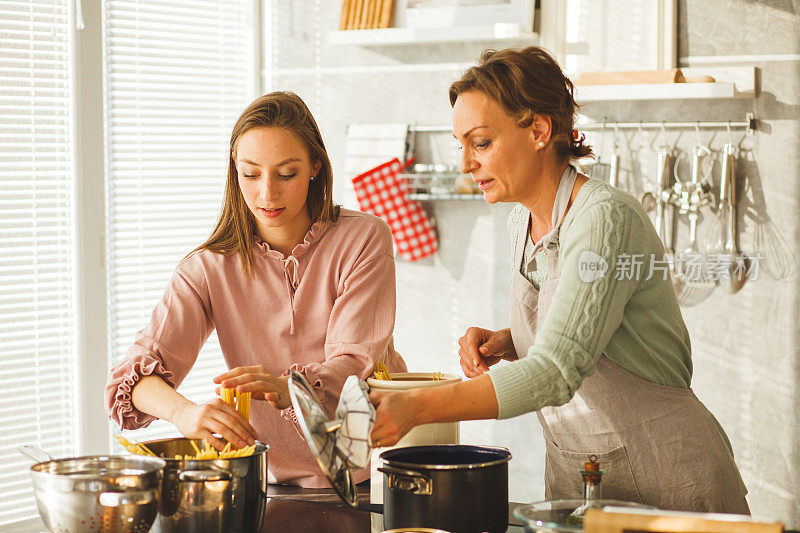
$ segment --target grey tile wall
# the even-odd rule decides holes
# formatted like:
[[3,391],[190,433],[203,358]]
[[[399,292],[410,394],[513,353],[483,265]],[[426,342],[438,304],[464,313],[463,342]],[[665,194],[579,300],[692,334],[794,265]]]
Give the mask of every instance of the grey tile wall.
[[[798,343],[798,279],[796,267],[787,279],[776,280],[764,275],[746,285],[739,294],[729,295],[719,290],[699,306],[682,310],[691,334],[695,367],[694,390],[726,428],[750,493],[748,498],[754,514],[778,517],[796,528],[800,525],[800,489],[788,473],[800,468],[800,378],[800,349]],[[749,104],[759,120],[759,131],[742,145],[747,148],[739,160],[737,177],[747,183],[746,200],[749,210],[743,217],[742,245],[746,250],[759,251],[769,260],[770,246],[754,249],[754,235],[759,231],[758,217],[769,216],[795,253],[786,260],[795,265],[800,244],[799,226],[800,128],[800,62],[786,55],[800,53],[800,3],[789,1],[720,1],[680,0],[679,5],[679,57],[717,56],[730,62],[737,56],[766,55],[769,60],[743,61],[758,67],[759,96]],[[724,120],[748,104],[730,101],[710,108],[703,102],[687,107],[691,113],[714,113]]]

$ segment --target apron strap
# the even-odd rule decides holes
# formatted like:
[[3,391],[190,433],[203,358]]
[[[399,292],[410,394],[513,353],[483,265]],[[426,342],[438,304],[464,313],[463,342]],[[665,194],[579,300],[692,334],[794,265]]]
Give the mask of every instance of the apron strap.
[[512,263],[515,269],[519,270],[523,266],[522,264],[525,254],[525,249],[529,231],[530,219],[530,215],[525,207],[519,206],[525,213],[529,214],[525,218],[526,221],[524,225],[520,224],[516,229],[514,252],[514,255],[512,259]]
[[[577,171],[574,166],[568,165],[561,177],[554,202],[552,214],[552,222],[553,228],[549,233],[545,235],[535,244],[532,257],[541,249],[545,247],[550,248],[558,246],[558,241],[559,231],[564,219],[572,192],[577,178]],[[526,229],[526,239],[528,229]]]

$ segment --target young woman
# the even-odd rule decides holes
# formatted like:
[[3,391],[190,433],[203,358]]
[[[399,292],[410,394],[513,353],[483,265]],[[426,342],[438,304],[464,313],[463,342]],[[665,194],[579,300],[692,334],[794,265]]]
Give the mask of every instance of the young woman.
[[[294,424],[287,384],[290,369],[304,373],[331,416],[346,378],[353,373],[365,379],[379,360],[393,371],[405,371],[405,364],[393,347],[392,334],[395,316],[395,280],[392,241],[389,226],[372,215],[341,209],[332,202],[332,169],[318,127],[303,101],[293,93],[275,92],[256,99],[241,115],[233,128],[224,203],[218,223],[209,239],[181,261],[146,327],[139,332],[125,359],[112,369],[105,392],[109,416],[124,429],[139,429],[157,418],[169,421],[186,437],[206,439],[219,450],[228,441],[241,448],[257,439],[270,445],[270,480],[315,488],[330,485]],[[213,379],[216,384],[252,394],[253,401],[249,423],[218,398],[198,406],[175,391],[191,368],[202,346],[215,328],[229,371]],[[368,477],[368,470],[355,477],[358,482]]]
[[[575,108],[572,84],[545,50],[534,47],[518,50],[489,51],[450,88],[454,136],[462,143],[461,173],[471,174],[489,203],[517,202],[508,222],[513,247],[510,328],[497,331],[471,327],[460,340],[460,362],[469,382],[394,394],[372,393],[378,409],[372,440],[388,446],[417,424],[483,418],[507,418],[537,410],[546,441],[545,498],[581,498],[582,481],[579,472],[590,454],[597,455],[604,470],[603,497],[641,502],[665,509],[749,513],[745,489],[724,432],[690,388],[692,368],[689,336],[668,274],[643,268],[640,276],[617,276],[617,262],[635,256],[664,263],[664,248],[640,202],[627,193],[578,173],[570,162],[592,152],[573,131]],[[490,368],[502,359],[511,362]]]

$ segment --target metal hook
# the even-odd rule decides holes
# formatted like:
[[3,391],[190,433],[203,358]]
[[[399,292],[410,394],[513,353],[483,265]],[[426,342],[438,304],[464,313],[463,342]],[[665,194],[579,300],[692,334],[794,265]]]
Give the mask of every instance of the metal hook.
[[598,159],[598,161],[600,157],[602,157],[604,141],[604,134],[606,126],[606,120],[604,116],[603,118],[601,128],[599,146]]
[[660,125],[661,134],[662,142],[663,146],[667,147],[666,127],[664,121],[662,121]]
[[729,137],[729,143],[733,145],[732,130],[730,121],[728,121],[727,124],[727,130]]
[[84,18],[81,0],[75,0],[75,22],[77,30],[83,30],[85,27]]
[[700,135],[699,122],[695,122],[696,143],[699,147],[700,146],[702,145]]
[[642,126],[642,122],[640,120],[637,125],[637,131],[634,137],[637,141],[636,148],[636,152],[637,152],[646,146],[650,146],[652,149],[652,145],[648,141],[648,136],[644,130]]

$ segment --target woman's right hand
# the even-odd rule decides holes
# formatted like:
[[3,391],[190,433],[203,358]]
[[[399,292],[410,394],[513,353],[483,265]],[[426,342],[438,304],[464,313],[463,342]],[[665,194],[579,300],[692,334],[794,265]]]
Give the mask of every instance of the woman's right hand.
[[[239,449],[254,443],[257,437],[257,432],[249,422],[221,399],[218,398],[203,404],[196,404],[188,400],[176,409],[171,421],[185,437],[206,440],[220,452],[229,441]],[[217,437],[213,434],[219,434],[222,438]]]
[[502,359],[509,360],[517,359],[517,355],[512,341],[510,329],[494,331],[471,326],[459,340],[459,354],[461,367],[468,378],[473,378],[487,372],[490,367]]

